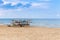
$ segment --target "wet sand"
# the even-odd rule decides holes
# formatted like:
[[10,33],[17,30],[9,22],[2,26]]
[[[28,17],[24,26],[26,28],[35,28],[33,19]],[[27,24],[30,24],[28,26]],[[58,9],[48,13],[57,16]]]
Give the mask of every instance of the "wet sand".
[[0,40],[60,40],[60,28],[43,28],[39,27],[41,28],[37,27],[8,27],[5,25],[0,25]]

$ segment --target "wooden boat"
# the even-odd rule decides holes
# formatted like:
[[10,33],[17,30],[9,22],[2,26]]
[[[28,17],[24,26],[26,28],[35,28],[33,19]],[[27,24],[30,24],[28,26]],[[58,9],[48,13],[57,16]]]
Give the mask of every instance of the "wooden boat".
[[30,20],[12,20],[12,21],[9,26],[8,24],[8,27],[14,26],[18,26],[22,27],[26,26],[30,26]]

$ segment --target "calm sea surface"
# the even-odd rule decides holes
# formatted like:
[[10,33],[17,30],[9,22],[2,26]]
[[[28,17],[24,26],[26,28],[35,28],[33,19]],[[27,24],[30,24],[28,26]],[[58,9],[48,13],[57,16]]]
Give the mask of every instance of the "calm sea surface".
[[[32,26],[42,26],[52,28],[60,28],[60,19],[30,19],[32,23],[29,24]],[[9,24],[11,21],[12,20],[14,19],[0,19],[0,24]],[[25,19],[19,19],[22,20],[27,20]]]

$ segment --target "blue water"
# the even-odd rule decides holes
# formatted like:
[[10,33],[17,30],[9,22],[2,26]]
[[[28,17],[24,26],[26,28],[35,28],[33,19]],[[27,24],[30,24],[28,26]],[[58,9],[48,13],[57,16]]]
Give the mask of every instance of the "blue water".
[[[42,27],[40,26],[44,27],[55,28],[60,28],[60,19],[30,19],[32,23],[29,24],[32,26],[39,26]],[[0,24],[9,24],[10,23],[12,19],[8,19],[10,18],[6,19],[0,19]],[[24,20],[22,17],[20,20]],[[17,17],[17,19],[18,19],[18,18]]]

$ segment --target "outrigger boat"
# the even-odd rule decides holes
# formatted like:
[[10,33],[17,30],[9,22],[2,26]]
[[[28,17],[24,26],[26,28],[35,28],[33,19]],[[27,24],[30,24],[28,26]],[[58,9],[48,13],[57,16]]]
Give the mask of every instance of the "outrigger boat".
[[29,26],[31,22],[29,21],[31,20],[12,20],[12,21],[8,26],[8,27],[15,26],[21,26],[19,27]]

